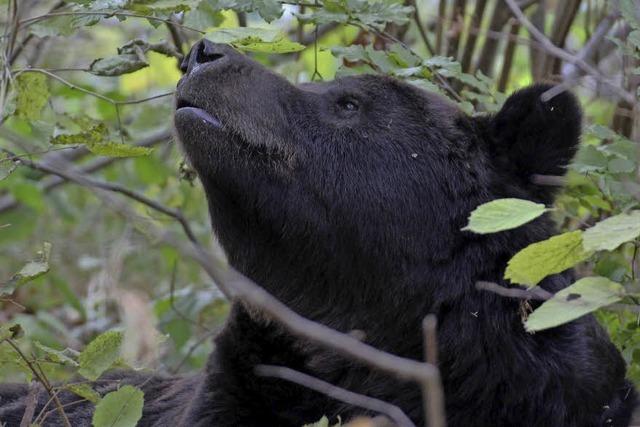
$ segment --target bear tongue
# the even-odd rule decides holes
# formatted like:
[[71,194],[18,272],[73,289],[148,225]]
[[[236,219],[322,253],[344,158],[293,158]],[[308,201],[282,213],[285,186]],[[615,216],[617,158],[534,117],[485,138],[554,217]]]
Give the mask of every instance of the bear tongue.
[[207,123],[217,128],[222,128],[222,124],[219,119],[208,112],[200,108],[194,107],[183,107],[179,110],[186,110],[190,112],[199,118],[203,120],[203,122]]

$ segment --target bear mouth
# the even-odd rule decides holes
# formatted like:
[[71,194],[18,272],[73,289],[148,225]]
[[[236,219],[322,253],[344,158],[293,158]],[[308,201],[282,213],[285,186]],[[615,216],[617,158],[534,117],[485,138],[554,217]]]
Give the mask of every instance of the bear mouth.
[[218,129],[222,129],[223,125],[219,118],[214,115],[208,111],[183,99],[178,99],[176,105],[176,113],[179,112],[182,114],[187,114],[196,118],[200,120],[204,123]]

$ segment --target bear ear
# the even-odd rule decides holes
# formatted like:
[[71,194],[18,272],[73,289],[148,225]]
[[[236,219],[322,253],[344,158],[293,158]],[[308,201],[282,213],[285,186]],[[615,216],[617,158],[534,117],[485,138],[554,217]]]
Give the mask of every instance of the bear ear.
[[[553,97],[549,101],[544,101],[542,95],[554,86],[547,84],[537,84],[515,92],[506,101],[503,107],[489,122],[490,155],[498,162],[497,168],[502,171],[508,171],[520,178],[525,186],[536,181],[536,175],[564,175],[567,167],[578,148],[581,130],[581,110],[576,99],[571,93],[563,92]],[[536,191],[545,192],[541,187]]]

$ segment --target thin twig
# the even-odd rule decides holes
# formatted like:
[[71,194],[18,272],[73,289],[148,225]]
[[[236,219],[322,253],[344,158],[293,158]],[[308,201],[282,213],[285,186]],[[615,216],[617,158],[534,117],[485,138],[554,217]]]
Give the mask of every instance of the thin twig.
[[488,291],[503,296],[511,298],[520,299],[543,300],[547,300],[553,297],[553,294],[539,287],[532,288],[527,290],[518,288],[507,288],[492,282],[482,281],[478,281],[475,285],[477,290]]
[[[539,30],[531,23],[514,0],[504,0],[507,4],[509,8],[522,25],[526,27],[536,40],[540,43],[547,52],[569,63],[572,63],[585,72],[593,76],[598,76],[600,81],[608,85],[620,97],[632,105],[636,105],[638,101],[634,95],[621,88],[616,84],[605,77],[599,70],[592,66],[582,59],[569,53],[565,50],[556,46]],[[548,101],[554,96],[556,96],[559,89],[552,89],[541,96],[543,101]]]
[[534,174],[530,176],[530,182],[537,185],[545,186],[549,186],[564,187],[567,181],[566,177],[562,176],[554,175]]
[[[228,298],[235,298],[262,311],[265,315],[277,321],[293,334],[332,349],[337,353],[404,380],[414,381],[421,385],[425,393],[432,394],[440,392],[439,371],[435,366],[382,351],[360,341],[354,337],[335,330],[323,324],[307,319],[292,310],[250,279],[231,267],[221,255],[216,256],[208,252],[194,239],[190,239],[190,245],[186,245],[175,238],[170,231],[160,231],[153,223],[149,222],[145,226],[145,231],[163,242],[171,245],[197,262]],[[140,201],[138,195],[129,191],[122,191],[121,187],[108,185],[70,171],[63,172],[52,167],[47,167],[48,171],[84,186],[95,188],[99,190],[116,191]],[[106,205],[118,210],[122,214],[132,218],[137,216],[126,204],[107,193],[96,191],[94,194],[102,198]],[[430,424],[432,419],[444,415],[430,413]],[[38,164],[27,164],[37,169]],[[158,204],[152,201],[152,207]],[[186,233],[189,228],[183,227]]]
[[[432,379],[438,384],[427,389],[423,384],[423,391],[425,418],[426,423],[424,427],[446,427],[445,406],[445,399],[440,377]],[[423,343],[426,363],[437,366],[438,360],[437,320],[436,315],[430,314],[424,318],[422,325],[424,338]]]
[[69,420],[55,391],[53,391],[51,386],[47,379],[41,373],[31,362],[15,343],[12,339],[6,337],[3,341],[10,345],[16,352],[25,363],[33,374],[44,387],[47,391],[49,395],[53,398],[54,402],[65,427],[71,427]]
[[429,40],[423,25],[420,20],[419,11],[416,0],[411,0],[410,4],[415,9],[412,15],[415,23],[418,29],[419,34],[428,52],[432,56],[436,54],[434,49]]
[[[167,207],[143,195],[118,184],[101,181],[91,178],[85,177],[82,182],[78,182],[70,172],[64,171],[54,167],[29,160],[23,159],[21,163],[40,171],[58,176],[69,181],[77,182],[84,186],[98,188],[114,192],[120,193],[153,209],[175,219],[179,222],[188,238],[193,242],[197,242],[195,235],[183,214],[178,210]],[[0,149],[10,155],[14,155],[11,151],[4,149]]]
[[149,15],[145,15],[126,12],[114,11],[107,12],[93,11],[82,12],[80,11],[75,11],[73,12],[54,12],[25,19],[18,22],[18,27],[23,27],[28,26],[37,22],[55,17],[64,16],[101,16],[106,18],[117,17],[130,17],[143,19],[175,25],[183,29],[195,32],[201,34],[205,34],[205,32],[200,30],[177,23],[170,20],[156,17]]
[[77,90],[86,94],[100,99],[116,106],[121,105],[129,105],[138,104],[170,96],[172,96],[176,91],[167,92],[139,99],[119,101],[93,91],[89,90],[70,82],[63,78],[46,69],[40,68],[25,68],[14,71],[14,77],[16,77],[20,74],[30,72],[32,72],[44,74],[58,81],[73,90]]
[[[110,165],[123,158],[109,157],[102,157],[78,167],[78,172],[84,174],[92,173]],[[172,135],[171,131],[167,130],[163,130],[139,141],[132,145],[139,147],[150,147],[162,142],[170,139]],[[46,193],[55,189],[67,182],[65,179],[58,176],[50,176],[40,184],[40,191]],[[70,152],[65,153],[63,160],[68,162],[77,160],[89,154],[91,152],[84,147],[67,147],[74,149]],[[0,213],[16,208],[20,205],[18,201],[12,195],[8,194],[0,198]],[[5,128],[0,128],[0,137],[15,141],[18,143],[22,143],[22,137],[9,131]],[[41,162],[45,164],[52,162],[60,161],[60,157],[49,158],[55,155],[43,157]],[[49,151],[58,151],[54,149]]]
[[38,400],[39,386],[40,382],[32,381],[29,386],[29,390],[27,396],[25,400],[25,409],[20,423],[20,427],[28,427],[32,425],[33,418],[35,414],[35,411]]
[[325,395],[337,400],[381,414],[385,415],[394,421],[398,427],[417,427],[399,407],[390,403],[364,395],[352,392],[319,379],[289,368],[280,366],[264,365],[258,365],[253,369],[257,375],[282,379],[297,384]]

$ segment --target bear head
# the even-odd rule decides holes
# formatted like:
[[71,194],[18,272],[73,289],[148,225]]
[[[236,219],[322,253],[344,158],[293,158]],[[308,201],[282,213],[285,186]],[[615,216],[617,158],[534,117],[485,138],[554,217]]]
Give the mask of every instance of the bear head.
[[293,84],[230,47],[201,40],[181,64],[185,75],[178,84],[175,123],[180,142],[205,188],[214,229],[232,265],[303,314],[319,319],[337,307],[350,313],[368,310],[373,304],[406,307],[407,299],[421,299],[428,309],[436,302],[466,292],[478,278],[499,281],[507,260],[515,251],[553,232],[553,224],[544,218],[516,231],[481,237],[462,230],[471,211],[480,204],[500,197],[519,197],[549,204],[555,188],[533,183],[532,176],[563,174],[579,143],[581,112],[573,96],[565,92],[544,103],[540,97],[550,86],[536,85],[513,94],[495,116],[471,118],[442,97],[389,77],[368,75],[341,78],[330,82]]

